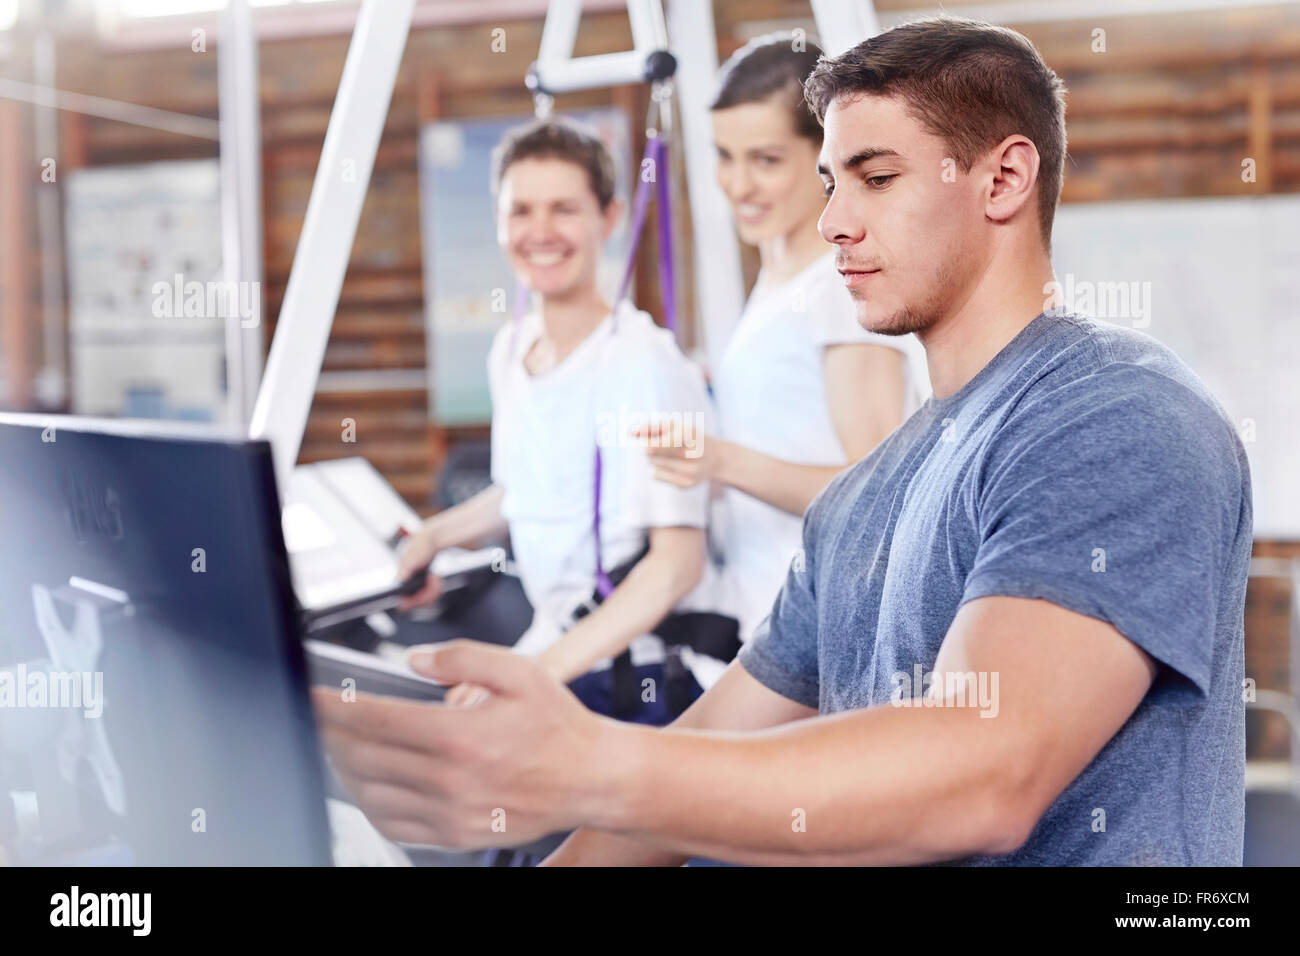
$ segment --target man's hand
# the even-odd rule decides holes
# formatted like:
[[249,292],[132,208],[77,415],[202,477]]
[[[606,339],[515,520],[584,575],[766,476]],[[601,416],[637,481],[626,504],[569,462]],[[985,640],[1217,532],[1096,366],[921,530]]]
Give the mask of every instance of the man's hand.
[[[790,700],[771,690],[751,676],[738,661],[732,663],[717,682],[690,706],[670,727],[675,730],[757,731],[818,715],[816,710]],[[585,827],[578,830],[539,865],[546,866],[681,866],[691,855],[662,849],[654,843],[613,832],[605,832]]]
[[624,778],[638,739],[636,733],[588,711],[569,690],[550,677],[536,661],[501,648],[469,641],[456,641],[412,650],[410,662],[415,671],[450,685],[476,684],[491,692],[473,707],[461,708],[362,694],[346,702],[332,689],[317,688],[311,691],[327,753],[346,790],[384,836],[396,842],[466,848],[514,845],[604,819],[614,783]]
[[444,698],[444,704],[453,707],[471,707],[487,697],[490,693],[486,688],[476,684],[468,683],[462,683],[456,685],[448,690]]
[[[398,571],[398,580],[404,582],[420,571],[429,567],[440,548],[431,529],[426,527],[409,539],[399,558]],[[423,587],[415,593],[402,598],[398,605],[398,611],[406,611],[419,606],[430,604],[442,593],[442,580],[430,571]]]
[[[399,558],[398,579],[404,582],[420,571],[428,568],[439,551],[453,547],[478,547],[485,539],[506,533],[507,525],[500,511],[505,489],[493,483],[469,499],[430,518],[406,543]],[[441,593],[443,581],[431,574],[419,592],[402,599],[398,606],[402,611],[433,602]]]

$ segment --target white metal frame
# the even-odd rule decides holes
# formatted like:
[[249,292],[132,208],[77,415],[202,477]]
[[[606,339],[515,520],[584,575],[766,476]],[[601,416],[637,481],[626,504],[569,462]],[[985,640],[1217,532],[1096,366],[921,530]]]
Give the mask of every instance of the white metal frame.
[[574,58],[573,54],[582,8],[582,0],[551,0],[547,12],[534,71],[543,89],[552,94],[601,87],[643,82],[646,57],[655,51],[669,49],[668,36],[663,9],[659,0],[626,0],[634,46],[631,51]]
[[817,26],[821,49],[828,56],[838,56],[864,40],[880,32],[880,23],[872,0],[811,0],[811,5]]
[[678,56],[677,96],[686,173],[685,178],[690,203],[697,326],[705,363],[712,369],[717,369],[724,349],[740,317],[744,298],[744,286],[740,247],[726,198],[716,184],[716,160],[709,107],[718,71],[716,31],[711,3],[697,0],[673,0],[668,9],[669,37]]
[[262,293],[261,140],[258,42],[248,0],[231,0],[221,14],[218,54],[218,75],[223,279],[227,289],[235,289],[246,283],[260,292],[252,298],[255,320],[246,325],[233,303],[226,313],[227,421],[246,428],[251,415],[262,370],[261,325],[264,303]]
[[358,14],[329,123],[263,378],[253,411],[250,432],[253,437],[270,439],[279,488],[285,489],[299,452],[368,185],[410,25],[415,0],[364,0]]

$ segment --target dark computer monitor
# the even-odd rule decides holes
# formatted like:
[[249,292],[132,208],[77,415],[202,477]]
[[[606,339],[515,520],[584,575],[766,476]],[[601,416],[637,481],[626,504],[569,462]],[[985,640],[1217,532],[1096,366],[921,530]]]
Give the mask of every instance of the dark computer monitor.
[[268,443],[217,435],[212,428],[0,414],[0,811],[0,841],[10,862],[63,863],[314,865],[331,862],[322,763],[308,697],[306,668],[283,537]]

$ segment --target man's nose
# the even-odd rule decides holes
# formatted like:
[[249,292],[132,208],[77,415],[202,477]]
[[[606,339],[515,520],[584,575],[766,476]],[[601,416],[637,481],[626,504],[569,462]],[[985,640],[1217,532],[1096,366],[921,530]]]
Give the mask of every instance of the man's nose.
[[526,218],[522,238],[527,241],[534,242],[546,242],[557,237],[554,218],[550,213],[540,212]]
[[818,231],[826,242],[839,245],[852,244],[861,240],[865,236],[866,226],[860,213],[853,208],[851,203],[838,192],[833,191],[818,222]]

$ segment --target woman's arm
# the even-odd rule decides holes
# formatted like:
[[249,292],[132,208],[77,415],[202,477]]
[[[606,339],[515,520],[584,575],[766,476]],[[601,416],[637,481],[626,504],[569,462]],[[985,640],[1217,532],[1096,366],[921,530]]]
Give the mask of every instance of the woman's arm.
[[565,684],[584,674],[598,661],[618,655],[638,637],[652,631],[702,579],[706,557],[706,538],[703,529],[687,527],[662,527],[649,529],[649,550],[608,597],[590,614],[580,620],[538,658],[548,672]]
[[824,350],[823,376],[832,423],[848,461],[845,466],[802,465],[770,456],[744,446],[711,436],[694,448],[685,448],[663,429],[658,432],[644,431],[651,443],[648,453],[655,468],[655,477],[681,487],[690,487],[702,480],[712,480],[737,489],[789,513],[799,515],[834,476],[866,455],[903,421],[905,369],[902,353],[883,345],[831,345]]
[[823,350],[824,380],[828,406],[834,428],[850,464],[856,462],[868,454],[903,422],[905,407],[906,368],[903,353],[896,349],[880,345],[832,345]]
[[[703,575],[706,556],[706,539],[704,530],[690,527],[661,527],[649,529],[649,551],[604,601],[536,658],[546,672],[565,684],[588,672],[596,662],[618,655],[638,637],[652,631],[687,593],[696,587]],[[444,699],[446,704],[456,707],[474,706],[487,696],[487,689],[472,683],[463,683],[450,688]]]
[[846,466],[823,466],[798,464],[766,455],[751,448],[716,438],[710,438],[711,452],[715,457],[710,475],[713,481],[739,490],[791,514],[802,515],[814,498]]

